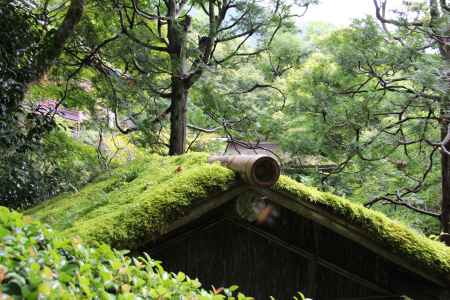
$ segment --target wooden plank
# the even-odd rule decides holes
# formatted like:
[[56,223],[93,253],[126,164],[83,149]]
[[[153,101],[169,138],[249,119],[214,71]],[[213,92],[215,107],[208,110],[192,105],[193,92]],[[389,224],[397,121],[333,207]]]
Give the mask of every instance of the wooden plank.
[[363,286],[373,290],[380,293],[390,295],[391,292],[373,282],[367,280],[342,268],[332,263],[325,260],[306,250],[290,244],[267,232],[249,223],[243,223],[234,219],[227,218],[227,220],[239,226],[251,231],[272,241],[278,245],[291,251],[305,258],[310,261],[316,261],[320,265],[338,274]]
[[313,230],[314,250],[313,254],[314,256],[313,260],[309,261],[308,269],[308,273],[307,284],[306,294],[313,299],[314,299],[318,296],[316,296],[317,290],[317,278],[319,259],[319,226],[317,223],[313,222]]
[[262,195],[266,196],[274,202],[297,213],[306,218],[318,223],[323,226],[352,240],[369,249],[392,262],[427,279],[432,282],[444,288],[448,288],[448,283],[439,278],[416,267],[402,257],[394,254],[388,251],[372,240],[368,235],[368,233],[353,225],[331,214],[323,209],[305,201],[298,201],[297,197],[291,195],[287,193],[275,192],[268,189],[258,188],[251,188],[256,192]]

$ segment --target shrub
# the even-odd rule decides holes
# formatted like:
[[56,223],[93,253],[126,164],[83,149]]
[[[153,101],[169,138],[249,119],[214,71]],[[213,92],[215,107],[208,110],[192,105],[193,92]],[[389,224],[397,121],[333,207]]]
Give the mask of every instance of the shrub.
[[104,244],[86,245],[79,239],[65,239],[48,227],[10,210],[0,206],[0,299],[68,299],[196,299],[200,300],[207,299],[251,299],[240,293],[234,296],[236,285],[220,292],[203,290],[197,279],[191,279],[183,273],[174,274],[165,271],[159,262],[153,260],[149,257],[130,258],[124,255],[124,251],[117,251]]
[[55,131],[44,138],[41,145],[25,152],[16,152],[0,162],[0,205],[7,206],[13,208],[24,208],[65,191],[78,189],[89,181],[99,172],[101,167],[97,159],[95,148],[77,141],[68,136],[63,131]]

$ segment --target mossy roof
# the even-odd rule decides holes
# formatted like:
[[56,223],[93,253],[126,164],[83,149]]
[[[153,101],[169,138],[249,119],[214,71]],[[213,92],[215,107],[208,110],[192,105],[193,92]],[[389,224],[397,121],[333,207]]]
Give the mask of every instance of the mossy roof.
[[[239,184],[235,172],[216,164],[207,164],[207,153],[192,153],[176,157],[166,157],[151,155],[142,160],[132,162],[127,166],[115,170],[110,174],[104,175],[78,192],[59,196],[30,209],[26,213],[41,221],[46,222],[69,236],[78,235],[85,239],[105,242],[120,248],[138,248],[143,238],[157,237],[169,225],[186,214],[191,209],[201,203],[210,200],[211,196],[231,189]],[[432,272],[450,283],[450,248],[438,242],[434,241],[398,222],[390,219],[383,214],[366,208],[347,199],[306,186],[285,176],[281,176],[278,183],[271,189],[276,192],[288,193],[294,201],[310,203],[363,230],[373,241],[394,254],[404,257],[412,264],[428,272]]]

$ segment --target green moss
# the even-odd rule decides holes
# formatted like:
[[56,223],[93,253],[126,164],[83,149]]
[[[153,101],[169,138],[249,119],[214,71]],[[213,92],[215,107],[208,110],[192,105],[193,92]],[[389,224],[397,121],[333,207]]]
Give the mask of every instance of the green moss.
[[207,164],[207,154],[194,153],[177,157],[163,157],[152,154],[143,161],[136,161],[125,167],[119,169],[109,176],[89,185],[77,193],[59,196],[28,211],[34,218],[47,223],[70,236],[79,235],[84,238],[105,242],[117,247],[135,248],[143,236],[150,238],[165,228],[171,222],[182,216],[195,203],[207,199],[209,195],[225,190],[235,183],[235,174],[231,171],[216,164]]
[[298,201],[305,201],[321,207],[340,218],[368,232],[370,236],[383,247],[389,251],[409,259],[411,263],[421,267],[423,269],[444,274],[444,278],[450,279],[450,248],[441,243],[431,240],[420,233],[413,230],[401,223],[391,220],[382,213],[372,210],[341,197],[328,193],[324,193],[295,181],[284,176],[282,176],[274,188],[275,191],[283,191],[295,196]]
[[[115,247],[131,249],[138,247],[143,238],[150,239],[157,237],[170,223],[184,215],[197,204],[210,198],[212,194],[227,190],[236,184],[236,178],[233,172],[216,164],[211,165],[206,162],[207,154],[193,153],[176,157],[163,157],[156,155],[147,156],[144,160],[135,161],[104,176],[77,193],[59,196],[28,211],[33,217],[49,224],[69,236],[79,235],[83,238],[105,242]],[[290,193],[298,201],[305,201],[321,207],[340,218],[368,232],[373,239],[390,252],[406,257],[412,264],[419,265],[425,270],[442,273],[446,277],[450,272],[450,250],[442,244],[431,240],[404,225],[390,219],[381,213],[371,210],[340,197],[311,188],[282,175],[274,190]]]

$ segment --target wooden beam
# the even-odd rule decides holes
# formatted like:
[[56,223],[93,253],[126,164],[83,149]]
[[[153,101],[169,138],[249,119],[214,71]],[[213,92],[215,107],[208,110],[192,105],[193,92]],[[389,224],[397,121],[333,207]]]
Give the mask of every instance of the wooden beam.
[[208,200],[203,202],[197,206],[191,209],[186,215],[181,218],[177,219],[177,220],[161,230],[160,233],[161,236],[169,233],[183,226],[196,220],[208,212],[220,206],[233,199],[239,195],[249,190],[249,187],[245,185],[242,185],[235,188],[228,189],[228,191],[218,195],[210,197],[210,198],[215,200],[210,201]]
[[298,201],[298,198],[285,192],[275,192],[268,189],[258,188],[251,188],[256,192],[262,195],[266,196],[274,202],[290,210],[295,212],[304,217],[318,223],[323,226],[356,242],[377,254],[402,267],[417,274],[438,285],[444,288],[448,288],[448,282],[445,281],[423,270],[418,268],[410,262],[402,257],[394,254],[384,248],[370,238],[367,232],[364,231],[360,228],[345,221],[335,216],[321,208],[305,201]]
[[221,217],[206,225],[200,225],[192,228],[183,232],[172,235],[161,241],[159,241],[153,245],[149,246],[150,250],[150,254],[154,252],[159,252],[163,251],[168,248],[172,247],[173,244],[190,238],[194,233],[205,231],[225,221],[225,217]]

